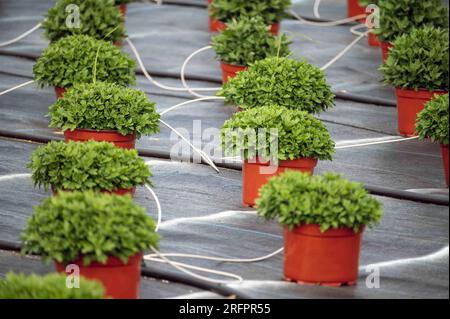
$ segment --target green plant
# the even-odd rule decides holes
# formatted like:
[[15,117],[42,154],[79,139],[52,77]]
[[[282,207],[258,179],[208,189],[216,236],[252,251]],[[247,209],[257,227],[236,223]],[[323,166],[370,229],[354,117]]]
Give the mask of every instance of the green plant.
[[[245,159],[252,159],[258,156],[266,157],[273,156],[270,152],[272,144],[277,140],[277,160],[291,160],[301,158],[315,158],[323,160],[331,160],[334,152],[335,145],[331,138],[327,129],[320,121],[304,111],[287,109],[276,106],[271,106],[258,109],[251,109],[234,114],[232,118],[224,123],[221,133],[222,139],[222,147],[227,155],[236,156],[242,152]],[[262,136],[266,140],[260,140]]]
[[136,134],[138,138],[143,134],[153,134],[159,132],[159,115],[156,111],[155,107],[155,103],[148,100],[144,92],[110,83],[98,82],[91,84],[77,84],[66,92],[63,99],[58,99],[56,103],[50,106],[51,121],[49,126],[65,130],[73,130],[77,128],[82,128],[100,130],[117,130],[121,135]]
[[80,284],[79,288],[68,288],[66,285],[66,276],[63,274],[49,274],[44,276],[40,276],[33,274],[27,276],[21,273],[17,275],[11,272],[7,274],[6,278],[0,281],[0,299],[99,299],[103,298],[104,288],[99,282],[86,280],[86,279],[80,276]]
[[434,142],[438,142],[445,145],[449,145],[449,97],[448,93],[443,95],[437,95],[429,102],[425,106],[424,110],[418,114],[416,127],[416,131],[421,139],[430,138]]
[[[112,42],[121,40],[125,36],[125,31],[121,15],[113,0],[58,0],[54,6],[49,9],[45,19],[42,24],[45,31],[44,35],[52,42],[56,41],[69,35],[78,34],[82,34],[91,36],[97,39],[104,39]],[[74,12],[73,5],[77,6],[78,10]],[[79,25],[75,25],[77,17],[79,20]],[[72,13],[73,19],[70,18]]]
[[278,37],[276,37],[269,32],[269,28],[261,17],[244,17],[238,21],[234,20],[228,23],[228,27],[218,35],[213,37],[212,44],[217,56],[220,60],[229,64],[246,66],[257,61],[270,56],[280,56],[284,57],[290,55],[289,44],[291,43],[284,34]]
[[413,29],[427,26],[431,26],[444,28],[448,28],[448,9],[443,5],[441,0],[379,0],[377,4],[380,10],[380,24],[379,28],[374,29],[374,33],[379,36],[380,40],[386,42],[393,42],[398,36],[409,33]]
[[156,247],[159,237],[155,232],[155,224],[151,217],[146,214],[145,210],[134,202],[130,195],[122,196],[106,194],[90,191],[84,192],[64,192],[46,199],[39,205],[34,208],[34,212],[28,220],[26,227],[21,237],[23,244],[22,254],[37,254],[47,261],[54,260],[61,263],[67,264],[82,258],[84,266],[89,266],[94,260],[105,264],[109,256],[114,256],[126,263],[130,257],[147,249],[152,246]]
[[137,150],[128,150],[116,147],[112,143],[91,141],[85,142],[76,142],[70,141],[66,143],[53,141],[46,145],[38,148],[33,153],[28,167],[32,169],[32,179],[35,185],[39,187],[44,186],[46,190],[50,187],[56,190],[83,190],[92,189],[102,191],[112,191],[120,189],[130,189],[136,186],[150,183],[151,172],[143,160],[138,155]]
[[414,29],[408,34],[403,35],[397,38],[386,62],[380,69],[384,75],[383,82],[400,88],[436,90],[448,90],[449,84],[449,44],[448,40],[449,36],[448,29],[439,29],[431,27],[426,27],[421,29]]
[[378,2],[381,0],[359,0],[359,2],[360,6],[365,7],[366,7],[371,4],[379,5],[378,4]]
[[135,0],[115,0],[115,5],[127,4],[132,2]]
[[99,40],[83,35],[75,35],[66,37],[52,44],[44,50],[43,54],[37,61],[33,68],[35,79],[39,86],[50,85],[58,87],[70,87],[77,83],[89,83],[93,81],[94,75],[94,65],[98,51],[96,67],[96,80],[101,81],[115,83],[126,86],[135,83],[135,76],[134,69],[136,65],[134,60],[115,46],[108,42]]
[[270,24],[280,22],[286,15],[286,11],[292,6],[291,0],[214,0],[209,6],[209,10],[212,17],[217,20],[224,22],[227,22],[234,18],[240,18],[244,16],[261,16],[267,24]]
[[249,67],[247,71],[239,72],[236,77],[230,79],[217,94],[224,97],[227,103],[233,103],[244,109],[274,105],[295,109],[303,110],[312,113],[318,113],[325,110],[333,105],[334,96],[329,85],[327,84],[324,72],[305,61],[297,61],[292,59],[272,57],[256,62]]
[[328,173],[321,175],[312,176],[294,171],[287,171],[278,177],[271,178],[265,186],[260,189],[260,197],[257,201],[258,214],[268,220],[276,219],[280,224],[286,226],[291,230],[302,224],[318,224],[323,233],[331,228],[339,228],[343,227],[352,228],[356,233],[364,226],[372,227],[380,221],[383,214],[381,205],[376,199],[368,195],[362,184],[348,181],[336,174]]

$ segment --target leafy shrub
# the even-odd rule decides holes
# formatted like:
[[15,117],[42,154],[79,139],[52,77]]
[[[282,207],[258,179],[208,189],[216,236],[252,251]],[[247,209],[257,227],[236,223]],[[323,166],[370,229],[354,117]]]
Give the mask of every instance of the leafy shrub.
[[97,51],[99,51],[96,67],[96,80],[101,81],[115,83],[126,86],[135,83],[135,76],[134,69],[136,65],[134,60],[111,43],[99,40],[83,35],[75,35],[66,37],[52,44],[45,50],[34,66],[33,71],[36,80],[39,86],[49,85],[66,88],[72,86],[76,83],[89,83],[93,81],[94,67]]
[[409,89],[448,90],[449,82],[449,44],[448,40],[449,36],[448,30],[427,27],[420,29],[416,29],[407,34],[397,38],[386,62],[380,69],[384,75],[383,82],[391,84],[396,87],[407,88]]
[[364,225],[370,227],[378,223],[383,215],[382,208],[379,202],[368,194],[361,184],[348,181],[336,174],[328,173],[322,175],[311,176],[295,171],[287,171],[278,177],[271,178],[268,183],[260,189],[260,199],[257,200],[258,214],[268,220],[276,219],[279,223],[292,229],[303,224],[319,224],[322,233],[331,228],[339,228],[343,227],[352,228],[356,233]]
[[46,261],[54,260],[66,264],[73,262],[79,258],[83,258],[83,264],[87,266],[94,260],[105,264],[109,256],[115,256],[127,264],[128,258],[157,244],[159,237],[155,232],[155,224],[151,217],[146,214],[145,210],[134,202],[130,195],[122,196],[106,194],[90,191],[84,192],[64,192],[58,195],[47,198],[39,205],[35,207],[32,216],[28,219],[26,228],[22,234],[23,247],[22,254],[38,254]]
[[[60,39],[69,35],[80,34],[91,36],[97,39],[104,39],[112,42],[120,40],[124,36],[125,32],[121,15],[113,0],[58,0],[54,6],[48,10],[46,17],[42,24],[45,31],[44,35],[52,42]],[[69,5],[76,5],[79,9],[79,16],[80,26],[78,28],[66,23],[71,11],[66,11]]]
[[50,113],[51,117],[50,126],[64,130],[73,130],[77,128],[83,128],[99,130],[117,130],[121,135],[136,134],[139,138],[141,134],[153,134],[159,132],[159,115],[156,111],[155,107],[155,103],[148,100],[144,92],[129,88],[122,87],[115,84],[97,82],[93,84],[77,84],[66,92],[63,99],[58,99],[57,102],[50,107]]
[[85,190],[89,189],[111,191],[122,189],[130,189],[138,185],[150,183],[151,174],[146,164],[138,155],[137,150],[129,150],[116,147],[112,143],[91,141],[85,142],[75,142],[71,141],[67,143],[54,141],[37,149],[33,153],[28,167],[32,169],[32,179],[37,187],[44,186],[46,190],[50,187],[56,190]]
[[286,15],[286,11],[292,6],[291,0],[214,0],[209,6],[209,10],[212,17],[217,20],[227,22],[234,18],[240,18],[244,16],[261,16],[267,24],[275,23],[281,21]]
[[329,85],[327,84],[324,72],[305,61],[296,61],[291,59],[271,57],[254,63],[249,67],[247,71],[239,72],[236,77],[230,79],[217,94],[225,97],[226,102],[235,104],[244,109],[249,108],[262,107],[276,105],[293,109],[297,109],[306,111],[310,113],[318,113],[325,110],[333,105],[334,96]]
[[115,4],[117,5],[126,4],[133,2],[135,0],[115,0]]
[[291,43],[284,34],[277,38],[269,32],[269,28],[265,23],[261,17],[244,17],[238,21],[234,20],[228,23],[228,28],[224,30],[218,35],[213,37],[212,44],[217,56],[220,60],[229,64],[246,66],[252,63],[270,56],[286,56],[290,55],[289,44]]
[[[257,156],[268,157],[263,154],[270,155],[270,144],[274,139],[274,135],[270,133],[270,129],[277,129],[278,145],[278,151],[277,158],[280,160],[289,160],[301,158],[315,158],[323,160],[331,160],[335,145],[331,138],[327,129],[320,121],[306,112],[298,110],[291,110],[275,106],[256,109],[251,109],[234,114],[232,118],[225,122],[221,132],[222,138],[222,147],[227,155],[235,156],[242,152],[245,159],[251,159]],[[266,142],[259,141],[258,129],[266,129],[265,137]],[[254,133],[255,138],[241,138],[244,132],[250,133]],[[258,145],[264,145],[264,150],[258,150]]]
[[49,274],[44,276],[40,276],[33,274],[27,276],[23,274],[15,274],[11,272],[7,274],[6,279],[2,280],[0,278],[0,299],[100,299],[103,297],[104,289],[102,285],[96,281],[90,281],[80,276],[80,284],[79,288],[67,288],[66,283],[66,276],[63,274]]
[[379,0],[378,4],[380,11],[380,28],[374,29],[374,33],[378,35],[381,40],[387,42],[393,42],[398,36],[409,33],[413,28],[421,28],[427,26],[431,26],[444,28],[448,28],[448,9],[443,5],[441,0]]
[[449,95],[448,94],[435,96],[434,99],[427,103],[424,110],[418,114],[417,121],[416,130],[421,139],[430,138],[432,141],[441,143],[447,145],[449,144]]

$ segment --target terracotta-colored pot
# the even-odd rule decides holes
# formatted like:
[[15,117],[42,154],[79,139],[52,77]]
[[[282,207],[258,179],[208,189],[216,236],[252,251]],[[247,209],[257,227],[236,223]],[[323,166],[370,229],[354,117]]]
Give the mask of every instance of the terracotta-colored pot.
[[383,41],[381,41],[379,46],[380,46],[382,53],[382,60],[384,64],[389,56],[390,47],[391,48],[393,47],[392,43]]
[[447,145],[441,144],[441,150],[444,166],[445,174],[445,178],[447,187],[449,187],[449,145]]
[[380,41],[378,40],[378,36],[374,34],[371,32],[369,32],[368,35],[368,43],[370,46],[379,47],[380,45]]
[[75,141],[87,141],[92,140],[101,142],[103,141],[112,143],[119,147],[127,149],[131,149],[135,148],[136,136],[133,134],[125,135],[127,136],[122,135],[116,131],[108,130],[97,131],[90,129],[75,129],[74,131],[68,130],[64,131],[64,136],[66,142],[70,140]]
[[232,65],[224,62],[221,62],[222,73],[223,77],[223,83],[229,82],[228,81],[228,79],[236,76],[237,72],[243,71],[247,69],[247,67],[245,66]]
[[284,231],[284,246],[285,250],[284,261],[284,275],[286,280],[296,282],[302,284],[316,284],[328,286],[332,286],[353,285],[357,283],[361,240],[363,229],[356,233],[351,228],[330,229],[321,234],[319,225],[303,225],[296,228],[291,231],[286,227]]
[[293,160],[279,161],[278,167],[271,166],[270,163],[264,163],[258,158],[252,161],[244,160],[242,175],[243,183],[243,205],[247,207],[253,207],[257,198],[259,197],[259,189],[266,184],[271,177],[279,175],[288,169],[313,174],[318,161],[317,159],[308,158],[304,158]]
[[419,90],[417,91],[408,89],[396,88],[397,101],[398,121],[398,130],[401,135],[411,137],[416,135],[416,124],[417,114],[423,110],[426,103],[432,99],[436,94],[446,94],[446,91],[437,91]]
[[[218,32],[226,29],[227,28],[226,23],[210,18],[210,31],[213,32]],[[275,24],[271,24],[270,31],[273,35],[277,36],[279,33],[280,27],[280,23],[273,23]]]
[[55,87],[55,92],[57,99],[63,98],[64,93],[66,92],[66,88],[59,87]]
[[[360,7],[359,0],[348,0],[347,3],[347,7],[348,17],[352,17],[357,16],[363,14],[365,14],[365,7],[361,6]],[[366,20],[363,18],[364,19],[359,19],[358,21],[362,23]]]
[[[105,298],[126,299],[135,299],[139,298],[141,263],[143,255],[141,252],[129,258],[128,264],[125,264],[119,259],[115,257],[109,257],[106,264],[95,262],[92,263],[88,266],[84,266],[81,258],[71,263],[71,264],[75,264],[79,267],[80,275],[88,279],[100,281],[105,288]],[[65,273],[66,266],[58,262],[55,262],[56,271],[60,273]]]
[[125,4],[121,4],[117,6],[119,7],[118,8],[123,18],[124,16],[125,18],[127,11],[127,5]]

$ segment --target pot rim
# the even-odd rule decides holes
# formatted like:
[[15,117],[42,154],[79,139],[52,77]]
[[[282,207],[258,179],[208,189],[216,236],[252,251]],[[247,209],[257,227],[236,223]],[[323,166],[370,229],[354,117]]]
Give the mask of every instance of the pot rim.
[[101,130],[85,128],[77,128],[73,130],[69,129],[68,129],[63,132],[68,132],[72,133],[78,131],[92,133],[96,133],[103,134],[101,133],[117,134],[124,137],[131,136],[135,136],[135,134],[133,133],[125,135],[120,134],[117,130]]
[[365,225],[361,225],[359,231],[355,233],[353,229],[348,227],[343,226],[339,228],[335,229],[336,228],[330,228],[326,231],[322,233],[320,230],[320,224],[301,224],[290,230],[286,225],[284,228],[285,231],[294,235],[304,235],[314,237],[334,238],[343,237],[352,237],[360,235],[365,231]]
[[84,266],[83,261],[83,253],[76,259],[72,261],[67,263],[59,262],[55,260],[54,261],[57,265],[62,266],[66,266],[70,264],[75,264],[84,267],[88,268],[93,267],[100,267],[104,268],[117,267],[129,266],[134,264],[139,263],[143,256],[143,252],[137,252],[137,253],[128,257],[128,263],[123,263],[119,258],[115,256],[109,255],[105,264],[102,263],[96,260],[92,261],[88,266]]

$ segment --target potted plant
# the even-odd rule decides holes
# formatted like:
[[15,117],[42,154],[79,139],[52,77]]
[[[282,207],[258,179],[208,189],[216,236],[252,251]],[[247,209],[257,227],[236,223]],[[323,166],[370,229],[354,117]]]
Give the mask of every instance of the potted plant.
[[244,16],[258,16],[262,17],[266,24],[271,26],[270,31],[275,35],[279,34],[280,22],[286,16],[286,12],[291,6],[291,0],[213,0],[209,5],[209,13],[211,17],[210,22],[210,30],[214,32],[223,30],[227,27],[225,23],[235,18],[239,20]]
[[237,72],[244,70],[252,63],[270,56],[287,56],[291,54],[289,47],[290,42],[284,34],[277,38],[266,30],[269,28],[261,17],[243,17],[238,21],[233,19],[231,22],[227,23],[227,28],[217,35],[212,38],[212,46],[214,49],[217,57],[221,62],[223,77],[223,83],[227,82],[229,77],[234,77]]
[[397,38],[386,62],[380,69],[383,73],[383,82],[391,84],[396,88],[399,131],[401,135],[410,136],[415,136],[415,126],[417,114],[424,108],[425,103],[429,101],[435,94],[444,94],[448,92],[449,80],[449,55],[448,29],[442,29],[429,27],[418,29],[414,29],[408,34],[403,35]]
[[277,106],[266,106],[268,107],[250,109],[234,114],[232,118],[225,122],[221,131],[222,147],[226,155],[232,156],[241,155],[244,162],[242,175],[243,183],[243,202],[245,206],[254,206],[259,190],[270,178],[290,169],[304,172],[313,173],[318,160],[331,160],[335,149],[335,145],[331,138],[327,129],[321,122],[310,114],[301,110],[289,109]]
[[448,93],[444,95],[438,95],[426,104],[424,110],[418,114],[417,119],[416,131],[421,139],[429,138],[434,142],[440,143],[443,160],[444,164],[445,176],[447,187],[449,186],[449,97]]
[[401,35],[409,33],[413,29],[428,26],[433,26],[439,28],[448,28],[448,9],[443,5],[441,0],[378,0],[378,4],[380,11],[380,26],[372,32],[379,37],[383,58],[383,63],[387,58],[390,50],[396,38]]
[[319,113],[333,106],[334,96],[331,89],[326,80],[324,72],[305,61],[298,61],[287,58],[270,57],[251,64],[245,72],[239,72],[236,76],[228,81],[218,93],[219,96],[225,97],[225,102],[232,103],[243,109],[276,105],[282,107],[304,110],[310,113]]
[[[348,17],[354,17],[366,13],[365,10],[366,5],[361,4],[359,0],[347,0],[347,9]],[[357,21],[363,22],[366,19],[361,19]]]
[[124,17],[126,16],[127,8],[127,4],[128,4],[134,1],[132,0],[115,0],[115,4],[118,8],[122,16]]
[[[377,36],[372,31],[374,30],[371,30],[368,34],[368,43],[370,46],[374,46],[378,47],[380,46],[380,42]],[[379,0],[359,0],[359,5],[364,8],[364,12],[366,10],[367,6],[372,5],[370,4],[378,5]],[[365,18],[364,20],[363,20],[359,22],[364,23],[366,22]]]
[[67,88],[71,87],[76,83],[89,83],[93,82],[95,69],[95,77],[97,81],[109,82],[125,86],[135,83],[135,74],[134,69],[136,65],[135,61],[109,42],[98,40],[85,35],[75,35],[65,37],[46,48],[34,66],[33,71],[36,82],[41,88],[45,85],[54,86],[58,97],[61,97]]
[[99,282],[87,280],[83,277],[79,277],[79,286],[71,288],[67,287],[66,280],[67,276],[60,274],[50,274],[43,276],[39,276],[35,274],[25,275],[22,273],[16,274],[9,272],[4,279],[0,279],[0,299],[99,299],[103,298],[104,292],[104,288]]
[[383,214],[381,204],[368,194],[361,184],[348,181],[336,174],[328,173],[322,176],[310,176],[301,172],[290,171],[270,180],[260,191],[261,196],[257,203],[258,214],[268,220],[277,220],[284,228],[284,275],[286,280],[292,281],[303,284],[317,284],[330,286],[353,285],[357,282],[361,239],[364,228],[373,226],[381,220]]
[[151,247],[156,247],[159,237],[155,232],[155,224],[151,217],[147,215],[144,209],[136,204],[130,196],[120,196],[89,191],[83,192],[67,192],[45,199],[40,205],[36,206],[21,237],[23,245],[22,254],[37,254],[47,261],[54,261],[57,271],[64,273],[67,265],[72,264],[79,266],[80,275],[88,279],[97,280],[102,283],[105,288],[105,297],[128,299],[134,299],[139,297],[140,269],[143,251]]
[[[50,8],[42,24],[44,30],[44,36],[52,42],[54,42],[62,38],[70,35],[79,34],[87,35],[97,39],[105,40],[116,43],[120,42],[125,35],[125,31],[123,22],[123,18],[117,6],[116,8],[115,0],[58,0],[54,6]],[[75,14],[75,9],[74,5],[78,7],[77,14]],[[73,19],[69,19],[71,14],[73,15]],[[78,16],[79,21],[75,21]]]
[[50,108],[49,116],[51,116],[50,127],[58,128],[64,131],[65,140],[84,141],[88,140],[107,141],[114,143],[118,147],[135,148],[135,140],[143,134],[153,134],[159,132],[159,115],[156,111],[155,103],[148,100],[144,92],[137,90],[120,86],[116,84],[103,82],[76,84],[65,93],[64,99],[59,99]]
[[66,143],[53,141],[46,145],[39,148],[33,152],[28,168],[32,169],[32,179],[36,187],[43,186],[47,191],[50,187],[54,192],[84,190],[91,189],[118,194],[133,194],[136,186],[150,183],[151,172],[143,160],[138,155],[136,150],[131,150],[115,147],[112,143],[104,142],[89,141],[84,143],[71,141]]

